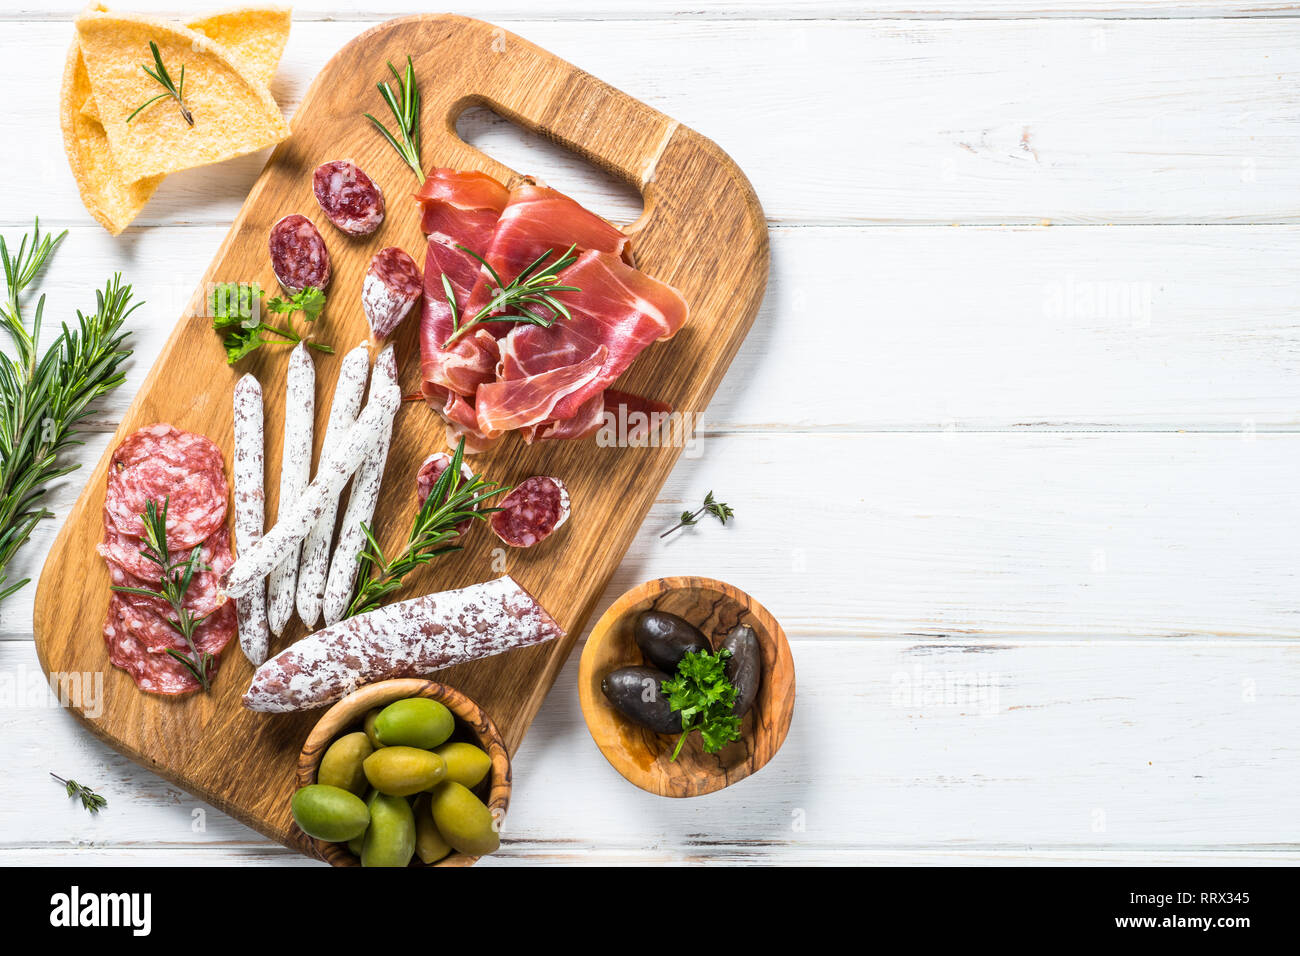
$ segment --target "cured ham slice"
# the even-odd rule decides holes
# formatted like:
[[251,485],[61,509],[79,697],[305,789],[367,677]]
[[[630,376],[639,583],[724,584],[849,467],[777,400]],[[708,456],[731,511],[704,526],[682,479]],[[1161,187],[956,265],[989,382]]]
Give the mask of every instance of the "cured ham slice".
[[[603,394],[647,345],[675,334],[687,320],[688,308],[680,293],[629,265],[626,238],[617,228],[555,190],[528,181],[512,190],[481,174],[435,168],[415,197],[422,207],[422,223],[427,235],[421,339],[422,395],[447,421],[449,443],[465,437],[467,451],[482,451],[509,430],[519,430],[526,441],[587,437],[600,429],[608,405]],[[557,258],[572,247],[577,258],[556,280],[577,290],[554,294],[572,313],[545,327],[529,323],[493,322],[470,329],[445,348],[456,331],[455,314],[461,326],[490,305],[497,290],[492,271],[506,284],[547,253]],[[667,408],[632,396],[640,407]]]
[[[516,324],[501,343],[497,380],[478,387],[476,407],[480,429],[500,431],[574,417],[622,373],[649,343],[673,336],[686,321],[689,308],[676,290],[634,269],[612,254],[588,251],[558,277],[562,283],[582,290],[556,294],[570,310],[571,318],[545,326]],[[545,403],[537,395],[543,390],[550,392]]]
[[[525,183],[510,192],[507,206],[502,210],[484,257],[500,277],[507,282],[548,251],[557,258],[573,245],[579,250],[601,251],[616,256],[623,254],[627,239],[620,231],[570,198],[548,187]],[[490,303],[494,292],[493,283],[486,270],[482,270],[469,299],[468,314],[474,314]]]

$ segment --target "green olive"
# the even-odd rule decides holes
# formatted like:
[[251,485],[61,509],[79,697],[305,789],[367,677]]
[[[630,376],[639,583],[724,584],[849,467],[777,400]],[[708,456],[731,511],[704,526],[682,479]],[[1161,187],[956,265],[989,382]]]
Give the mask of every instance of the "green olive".
[[295,821],[304,832],[313,837],[332,842],[341,842],[350,840],[364,832],[371,818],[365,803],[355,794],[335,786],[313,784],[297,790],[291,799],[291,808]]
[[364,843],[364,839],[365,833],[350,840],[346,844],[349,851],[360,859]]
[[439,832],[432,818],[428,795],[422,794],[416,800],[413,807],[416,824],[416,854],[423,863],[432,864],[446,857],[453,850]]
[[363,761],[375,750],[364,732],[355,732],[342,736],[333,742],[322,757],[317,774],[317,783],[338,787],[360,796],[366,788],[366,779],[363,769]]
[[360,856],[362,867],[402,867],[408,865],[415,851],[416,835],[414,815],[410,805],[405,798],[377,792],[370,800],[370,826],[366,829]]
[[363,761],[363,769],[368,782],[382,793],[394,796],[407,796],[428,789],[445,778],[447,766],[441,756],[429,751],[407,746],[389,746],[374,752]]
[[375,728],[375,722],[381,710],[377,707],[367,712],[363,723],[364,731],[374,749],[378,749],[385,746],[377,735]]
[[488,754],[478,747],[465,742],[451,742],[438,747],[434,752],[443,758],[446,764],[446,779],[459,783],[468,788],[472,789],[484,779],[491,767],[491,760]]
[[468,855],[479,856],[493,853],[499,846],[499,836],[494,818],[488,809],[469,789],[453,781],[448,781],[435,788],[431,795],[430,807],[433,819],[440,833],[453,848]]
[[445,742],[451,735],[454,729],[454,717],[445,705],[437,701],[425,698],[408,698],[388,705],[377,716],[374,722],[374,730],[379,740],[386,746],[406,746],[427,749],[431,749]]

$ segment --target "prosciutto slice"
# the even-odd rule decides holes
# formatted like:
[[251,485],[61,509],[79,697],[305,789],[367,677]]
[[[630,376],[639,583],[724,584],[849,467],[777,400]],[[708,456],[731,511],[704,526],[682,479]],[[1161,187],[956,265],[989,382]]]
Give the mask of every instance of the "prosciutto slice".
[[[687,320],[688,306],[676,290],[631,267],[615,255],[593,251],[585,253],[559,276],[561,283],[582,290],[555,295],[570,309],[571,317],[546,327],[517,323],[501,343],[497,380],[478,387],[476,407],[480,429],[503,431],[554,420],[563,421],[575,417],[629,366],[647,344],[673,336]],[[538,399],[541,391],[548,393],[545,402]]]
[[[526,182],[510,191],[484,174],[434,169],[416,196],[427,236],[421,340],[422,392],[447,422],[449,443],[465,437],[467,451],[483,450],[508,430],[519,430],[526,441],[587,437],[599,429],[608,406],[604,393],[648,344],[674,335],[688,319],[688,306],[677,290],[638,271],[625,260],[627,238],[613,226],[554,189]],[[559,282],[581,290],[556,294],[572,314],[545,327],[524,323],[489,323],[468,332],[444,349],[455,328],[444,276],[462,324],[490,303],[496,290],[490,271],[465,249],[479,254],[506,283],[544,254],[561,255],[574,245],[578,259],[560,274]],[[638,398],[644,407],[667,408]]]

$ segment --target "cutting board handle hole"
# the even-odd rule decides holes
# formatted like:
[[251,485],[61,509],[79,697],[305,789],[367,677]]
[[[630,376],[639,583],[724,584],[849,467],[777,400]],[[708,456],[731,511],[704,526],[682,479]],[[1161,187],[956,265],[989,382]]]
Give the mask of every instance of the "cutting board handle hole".
[[531,176],[571,197],[582,205],[615,224],[625,226],[639,220],[643,211],[643,196],[634,185],[589,162],[586,158],[539,133],[526,129],[484,105],[473,104],[460,113],[455,122],[456,132],[465,143],[512,169]]

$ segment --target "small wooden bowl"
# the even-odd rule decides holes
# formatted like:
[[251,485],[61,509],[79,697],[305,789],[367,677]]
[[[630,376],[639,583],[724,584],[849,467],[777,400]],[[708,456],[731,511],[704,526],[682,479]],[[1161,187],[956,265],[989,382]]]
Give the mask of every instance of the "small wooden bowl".
[[[442,702],[457,719],[457,727],[451,739],[475,743],[488,753],[491,760],[489,775],[474,791],[482,798],[486,790],[486,804],[499,824],[506,812],[511,790],[511,770],[509,756],[499,731],[483,710],[467,696],[445,685],[429,680],[408,678],[381,681],[364,686],[340,700],[324,713],[303,745],[296,774],[298,787],[314,784],[320,761],[331,743],[344,733],[359,729],[370,710],[404,698],[423,697]],[[344,845],[303,836],[303,841],[313,846],[317,856],[335,866],[359,866],[361,861]],[[479,857],[454,852],[432,866],[469,866]],[[426,866],[416,859],[411,866]]]
[[[580,703],[589,732],[608,762],[630,782],[652,793],[673,797],[692,797],[720,790],[762,769],[784,742],[791,722],[795,693],[795,677],[791,653],[783,630],[769,612],[749,595],[723,582],[701,577],[670,577],[649,581],[627,592],[611,606],[593,628],[581,657],[579,676]],[[764,670],[756,702],[742,722],[742,737],[713,755],[704,752],[698,733],[691,733],[676,762],[669,761],[678,736],[659,734],[630,722],[610,704],[601,691],[602,678],[614,668],[645,663],[632,633],[636,615],[651,608],[680,616],[698,628],[716,646],[732,627],[742,623],[754,628],[762,649]]]

